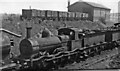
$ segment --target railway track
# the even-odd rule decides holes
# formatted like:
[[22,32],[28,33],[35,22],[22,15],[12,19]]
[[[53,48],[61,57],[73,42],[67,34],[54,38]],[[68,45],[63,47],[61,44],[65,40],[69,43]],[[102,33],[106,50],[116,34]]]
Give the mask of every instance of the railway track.
[[108,50],[103,52],[99,55],[89,58],[85,61],[79,63],[75,63],[71,65],[68,65],[63,68],[59,68],[62,69],[92,69],[90,67],[100,63],[107,60],[109,61],[109,60],[114,57],[118,54],[117,50],[119,49],[114,49],[112,50]]
[[113,57],[117,55],[115,54],[111,54],[113,55],[109,55],[104,58],[100,59],[98,59],[94,62],[88,63],[83,66],[83,69],[87,69],[91,66],[95,65],[102,62],[112,58]]

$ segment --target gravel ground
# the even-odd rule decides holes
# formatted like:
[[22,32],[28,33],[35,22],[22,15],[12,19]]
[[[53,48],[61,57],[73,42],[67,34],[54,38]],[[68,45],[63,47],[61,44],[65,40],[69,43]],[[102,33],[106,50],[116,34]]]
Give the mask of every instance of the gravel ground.
[[118,52],[118,50],[117,49],[113,49],[115,50],[103,52],[100,56],[96,56],[92,58],[87,59],[85,62],[77,63],[73,63],[75,64],[68,65],[63,68],[59,68],[62,69],[82,69],[80,68],[89,69],[102,69],[109,68],[109,64],[111,59],[107,58],[109,59],[103,61],[99,63],[94,64],[85,68],[84,66],[81,66],[85,63],[89,63],[94,62],[98,59],[100,59],[110,55],[117,54]]

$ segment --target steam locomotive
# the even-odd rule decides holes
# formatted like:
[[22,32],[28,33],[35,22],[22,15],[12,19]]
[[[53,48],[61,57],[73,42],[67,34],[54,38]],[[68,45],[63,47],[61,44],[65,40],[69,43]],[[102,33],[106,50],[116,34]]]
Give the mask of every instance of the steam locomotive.
[[88,15],[89,17],[88,13],[74,12],[67,12],[59,11],[45,10],[29,9],[22,9],[22,17],[26,19],[33,18],[38,18],[42,20],[88,20]]
[[48,34],[50,33],[44,31],[42,35],[46,33],[48,36],[36,37],[30,37],[30,30],[31,29],[27,30],[27,35],[28,37],[22,40],[21,41],[19,46],[20,52],[21,54],[18,56],[12,59],[12,63],[15,63],[16,65],[16,66],[8,68],[4,68],[3,71],[6,70],[12,69],[12,70],[16,69],[23,70],[27,70],[31,69],[35,70],[44,69],[57,69],[61,66],[63,66],[66,64],[70,64],[74,62],[80,63],[78,62],[83,61],[84,61],[88,58],[96,55],[97,54],[99,55],[102,51],[109,50],[111,50],[120,46],[120,28],[118,27],[109,28],[98,30],[82,30],[77,28],[69,27],[65,27],[58,29],[58,36],[49,36]]

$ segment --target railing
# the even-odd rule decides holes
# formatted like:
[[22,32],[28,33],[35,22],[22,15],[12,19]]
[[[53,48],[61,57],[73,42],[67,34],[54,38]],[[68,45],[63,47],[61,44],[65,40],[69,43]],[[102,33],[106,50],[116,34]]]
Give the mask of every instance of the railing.
[[14,36],[21,38],[22,35],[17,34],[6,29],[2,28],[0,28],[0,31],[3,31]]

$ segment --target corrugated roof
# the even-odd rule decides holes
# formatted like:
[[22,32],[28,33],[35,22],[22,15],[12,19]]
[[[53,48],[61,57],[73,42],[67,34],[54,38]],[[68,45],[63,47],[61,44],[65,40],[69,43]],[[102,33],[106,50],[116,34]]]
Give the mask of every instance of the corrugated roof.
[[101,8],[110,9],[100,4],[91,2],[84,2],[94,7],[95,7]]
[[81,1],[77,1],[79,2],[76,2],[70,5],[71,6],[77,4],[81,3],[80,2],[89,4],[90,5],[94,7],[100,8],[109,9],[110,11],[110,8],[108,8],[103,5],[97,3],[89,2]]

